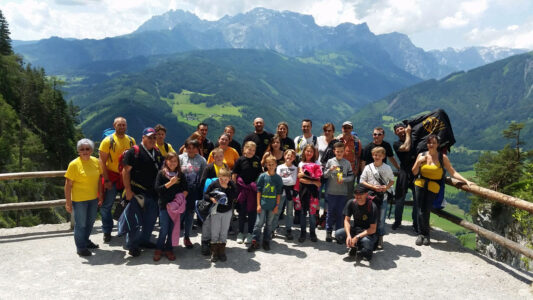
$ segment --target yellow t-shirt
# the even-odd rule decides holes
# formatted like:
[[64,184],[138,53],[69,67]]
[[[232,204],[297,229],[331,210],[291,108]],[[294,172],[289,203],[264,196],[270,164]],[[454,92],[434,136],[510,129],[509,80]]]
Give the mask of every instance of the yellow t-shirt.
[[[436,165],[428,165],[424,163],[421,165],[420,170],[421,175],[427,178],[431,179],[428,184],[428,190],[431,192],[436,194],[439,193],[440,187],[438,182],[442,178],[443,170],[439,163]],[[422,178],[415,179],[415,185],[423,188],[426,180]]]
[[114,141],[113,146],[110,150],[110,138],[106,137],[101,143],[99,149],[100,152],[108,153],[109,155],[106,164],[107,169],[114,172],[118,173],[118,167],[119,163],[118,160],[121,154],[126,150],[131,148],[131,146],[135,145],[135,140],[127,135],[122,138],[118,138],[115,133],[112,134]]
[[78,202],[96,199],[98,195],[98,190],[99,178],[102,173],[101,167],[97,158],[91,156],[89,160],[85,161],[79,157],[70,162],[66,172],[65,177],[73,181],[71,195],[72,201]]
[[[230,170],[234,168],[233,167],[237,159],[240,157],[238,153],[234,148],[230,147],[228,147],[224,152],[224,157],[223,162],[227,165]],[[208,164],[214,162],[214,157],[213,159],[212,151],[209,155],[207,162]]]
[[163,145],[156,144],[156,145],[160,151],[164,159],[168,153],[168,152],[174,152],[175,153],[177,152],[175,151],[170,143],[166,143],[168,146],[168,151],[167,153],[164,143]]

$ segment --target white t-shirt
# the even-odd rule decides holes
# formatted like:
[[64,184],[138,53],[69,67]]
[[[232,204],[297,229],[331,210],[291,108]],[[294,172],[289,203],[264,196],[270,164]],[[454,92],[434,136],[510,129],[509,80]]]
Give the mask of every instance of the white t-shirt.
[[318,159],[319,163],[322,159],[322,157],[325,152],[327,148],[328,144],[326,140],[326,137],[322,135],[318,137],[317,142],[319,156]]
[[304,147],[306,146],[304,145],[310,144],[316,147],[317,145],[316,146],[313,142],[314,139],[318,139],[312,135],[308,138],[305,138],[302,134],[301,136],[297,136],[294,140],[295,148],[297,155],[301,155]]
[[284,164],[278,165],[276,171],[276,172],[282,179],[284,187],[285,186],[292,186],[296,184],[298,169],[295,165],[291,165],[289,168],[284,162]]
[[[368,183],[372,185],[381,185],[381,183],[376,179],[379,178],[378,171],[381,177],[387,185],[391,180],[394,180],[394,175],[392,170],[390,166],[384,163],[378,167],[374,166],[374,162],[370,164],[365,166],[359,181]],[[392,192],[393,187],[391,186],[387,191]]]

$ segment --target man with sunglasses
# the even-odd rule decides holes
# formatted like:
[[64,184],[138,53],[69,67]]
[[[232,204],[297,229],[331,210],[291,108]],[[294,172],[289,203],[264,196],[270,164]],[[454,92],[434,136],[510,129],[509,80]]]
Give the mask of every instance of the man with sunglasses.
[[394,153],[392,147],[388,142],[384,141],[384,137],[385,133],[383,128],[379,127],[375,127],[373,131],[373,141],[368,144],[363,150],[362,157],[362,163],[361,170],[363,170],[366,165],[374,162],[371,151],[374,148],[379,146],[385,148],[386,152],[386,157],[383,161],[383,163],[387,163],[387,159],[389,159],[392,165],[399,171],[400,167],[394,157]]

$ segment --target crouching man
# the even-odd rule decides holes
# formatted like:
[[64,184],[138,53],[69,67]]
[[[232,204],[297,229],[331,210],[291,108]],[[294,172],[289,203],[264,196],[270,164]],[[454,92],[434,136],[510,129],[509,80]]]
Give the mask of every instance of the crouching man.
[[[349,256],[353,257],[357,255],[369,261],[372,257],[372,253],[377,239],[376,231],[378,212],[377,207],[368,196],[368,189],[361,184],[357,184],[354,190],[355,199],[350,199],[346,204],[343,212],[344,216],[344,228],[339,229],[335,232],[335,236],[338,243],[345,242],[347,247],[350,248],[349,252]],[[353,224],[352,226],[350,220],[353,216]]]

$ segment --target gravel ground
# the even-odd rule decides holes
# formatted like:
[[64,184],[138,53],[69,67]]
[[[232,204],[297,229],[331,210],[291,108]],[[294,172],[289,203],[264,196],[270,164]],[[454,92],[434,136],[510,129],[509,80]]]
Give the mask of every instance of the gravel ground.
[[318,230],[319,241],[315,243],[308,240],[301,244],[296,241],[285,241],[280,235],[272,241],[272,251],[259,250],[248,254],[244,245],[235,244],[235,236],[230,236],[227,252],[228,261],[213,263],[200,254],[200,238],[197,234],[191,239],[196,246],[191,250],[179,246],[175,251],[178,260],[170,262],[164,257],[157,263],[152,261],[153,250],[146,250],[137,258],[130,257],[122,247],[124,240],[115,236],[110,244],[103,244],[100,223],[97,223],[91,240],[101,245],[90,258],[82,258],[76,255],[72,233],[68,224],[38,226],[30,228],[0,229],[0,299],[119,299],[123,298],[138,299],[156,298],[160,299],[207,298],[314,299],[397,299],[401,297],[410,299],[533,299],[533,274],[517,270],[489,259],[462,247],[456,238],[440,230],[432,231],[432,246],[415,246],[415,236],[407,225],[393,232],[388,223],[383,251],[376,251],[371,262],[349,259],[344,245],[325,242],[325,231]]

